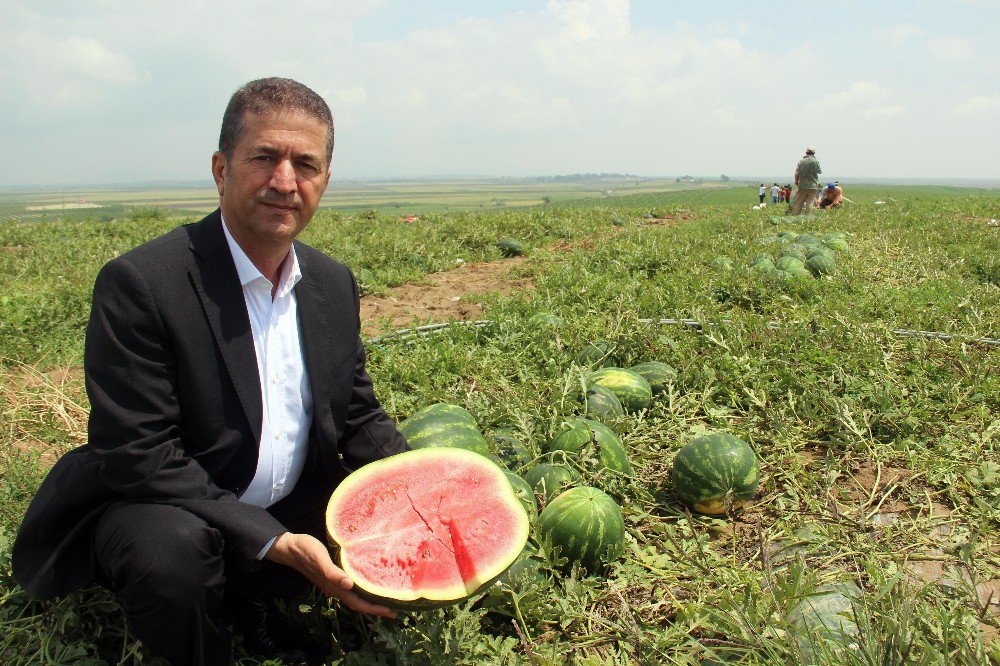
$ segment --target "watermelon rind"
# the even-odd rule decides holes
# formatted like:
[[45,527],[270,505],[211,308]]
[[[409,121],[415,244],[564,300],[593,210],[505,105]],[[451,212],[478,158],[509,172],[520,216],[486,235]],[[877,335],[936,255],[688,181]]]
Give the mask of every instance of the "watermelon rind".
[[[526,545],[530,530],[530,520],[522,502],[515,493],[505,472],[482,455],[466,450],[449,448],[431,448],[404,452],[367,464],[349,475],[334,489],[328,504],[325,519],[328,538],[338,565],[354,583],[353,590],[364,598],[387,607],[402,610],[428,610],[458,603],[486,590],[514,563]],[[420,485],[427,482],[414,472],[423,464],[454,467],[465,466],[472,470],[473,482],[488,484],[496,493],[497,505],[508,511],[513,529],[508,547],[498,552],[491,566],[485,566],[461,584],[416,590],[392,588],[371,580],[354,567],[351,557],[351,546],[359,542],[351,537],[352,527],[340,524],[338,512],[341,505],[366,489],[373,480],[389,472],[397,486],[386,490],[394,495],[409,484]]]
[[678,376],[676,370],[671,366],[665,363],[657,361],[648,361],[636,365],[629,368],[630,371],[634,372],[642,377],[647,381],[654,396],[663,393],[668,390],[669,386],[676,382]]
[[831,275],[836,274],[836,262],[831,258],[821,254],[817,254],[809,259],[805,264],[805,268],[809,270],[816,277]]
[[554,498],[543,510],[538,519],[539,532],[559,549],[560,555],[572,562],[579,562],[589,573],[597,573],[622,556],[625,544],[625,527],[621,509],[611,497],[599,489],[587,485],[567,490]]
[[602,421],[614,420],[625,415],[624,409],[620,401],[613,391],[603,386],[593,385],[578,397],[578,401],[582,406],[582,410],[585,415]]
[[504,466],[513,471],[517,471],[530,463],[533,457],[526,445],[519,439],[515,431],[509,428],[502,428],[492,434],[493,450]]
[[597,340],[589,343],[579,352],[577,359],[577,364],[584,367],[611,367],[618,365],[618,360],[614,354],[614,346],[609,342],[601,340]]
[[754,497],[759,483],[760,472],[758,459],[751,448],[742,440],[728,433],[713,433],[695,438],[679,451],[673,462],[673,487],[679,498],[696,511],[708,515],[722,515],[726,513],[727,495],[734,509],[738,509]]
[[569,465],[553,463],[541,463],[525,472],[523,478],[532,488],[536,495],[544,498],[546,502],[576,483],[581,475]]
[[448,403],[437,403],[421,409],[399,424],[398,429],[406,439],[412,449],[435,447],[448,447],[465,449],[484,455],[489,454],[489,446],[479,429],[474,417],[466,410],[460,406]]
[[548,448],[550,452],[562,451],[577,456],[587,453],[596,453],[598,460],[603,468],[621,474],[630,474],[632,470],[628,460],[625,447],[621,439],[605,424],[590,419],[580,418],[571,418],[564,422],[560,431],[549,443]]
[[606,387],[615,393],[625,410],[629,412],[636,412],[649,407],[652,401],[652,390],[649,383],[638,373],[619,367],[607,367],[589,374],[588,383]]
[[518,256],[524,253],[524,248],[520,241],[510,237],[506,237],[499,240],[496,245],[497,247],[504,256],[509,257]]

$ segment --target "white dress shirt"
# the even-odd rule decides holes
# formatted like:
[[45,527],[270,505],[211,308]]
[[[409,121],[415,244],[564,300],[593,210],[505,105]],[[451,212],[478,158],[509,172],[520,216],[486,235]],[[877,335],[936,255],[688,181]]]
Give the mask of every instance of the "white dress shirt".
[[[250,320],[260,382],[263,408],[261,434],[256,472],[245,492],[238,498],[243,502],[267,508],[292,492],[304,468],[313,407],[311,390],[303,359],[297,315],[297,304],[293,288],[302,277],[294,246],[283,262],[277,289],[272,300],[272,284],[254,265],[234,239],[223,220],[224,233],[235,263]],[[258,559],[267,551],[273,540],[258,554]]]

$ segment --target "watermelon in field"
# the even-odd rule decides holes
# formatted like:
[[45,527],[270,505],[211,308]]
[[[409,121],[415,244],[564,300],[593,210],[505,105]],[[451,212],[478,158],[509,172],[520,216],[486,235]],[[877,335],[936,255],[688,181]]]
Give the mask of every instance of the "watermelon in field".
[[778,236],[774,235],[767,235],[759,237],[754,241],[758,244],[763,245],[767,245],[775,243],[781,240]]
[[830,237],[824,237],[822,244],[834,250],[844,252],[848,251],[849,247],[846,241],[841,237],[832,236]]
[[788,616],[797,644],[809,663],[816,664],[824,663],[824,658],[851,648],[859,632],[855,617],[854,606],[863,594],[855,583],[840,582],[821,586],[811,595],[805,597],[792,608]]
[[493,446],[493,451],[500,460],[503,466],[515,471],[529,464],[534,457],[522,441],[518,437],[515,431],[510,428],[502,428],[492,434]]
[[469,412],[460,406],[448,403],[437,403],[421,409],[399,424],[398,428],[407,440],[411,448],[416,449],[430,447],[449,447],[465,449],[485,455],[489,454],[489,447],[474,418]]
[[778,238],[790,242],[794,242],[798,237],[799,233],[789,230],[785,230],[778,233]]
[[603,386],[615,393],[626,411],[635,412],[649,407],[652,400],[652,390],[648,382],[638,373],[620,367],[607,367],[590,374],[588,380],[590,384]]
[[775,264],[776,269],[783,271],[789,272],[793,269],[799,269],[804,268],[804,261],[794,256],[785,255],[780,257]]
[[758,460],[752,449],[743,440],[726,433],[714,433],[696,438],[682,448],[675,458],[673,466],[673,487],[679,498],[698,512],[709,515],[726,514],[726,501],[729,496],[733,508],[738,508],[753,498],[758,486],[760,473]]
[[528,515],[533,520],[538,515],[538,505],[532,487],[521,477],[515,473],[508,470],[503,470],[512,489]]
[[628,369],[644,378],[649,385],[654,396],[667,391],[669,386],[677,380],[677,371],[668,364],[657,361],[649,361],[632,366]]
[[620,507],[612,498],[602,491],[593,487],[583,486],[568,490],[555,497],[540,514],[538,524],[540,533],[551,541],[553,546],[558,547],[561,555],[571,561],[577,561],[591,573],[597,573],[622,556],[625,544],[625,527]]
[[820,255],[828,257],[831,259],[836,260],[836,252],[832,249],[824,245],[814,245],[807,248],[806,255],[807,260],[815,256]]
[[614,392],[602,386],[596,385],[588,387],[584,395],[578,396],[578,400],[582,405],[582,410],[585,415],[595,419],[603,421],[616,419],[624,415],[624,408]]
[[750,263],[753,264],[763,261],[773,262],[773,258],[770,253],[761,252],[754,256]]
[[811,258],[805,263],[805,267],[816,277],[827,275],[834,275],[836,272],[836,262],[831,258],[821,254],[817,254]]
[[820,243],[820,239],[808,233],[800,234],[796,239],[796,243],[805,246],[816,244]]
[[467,599],[495,581],[517,558],[525,546],[529,532],[529,518],[503,471],[484,457],[469,451],[451,448],[431,448],[402,453],[366,465],[349,475],[333,492],[326,511],[326,527],[338,564],[354,583],[354,590],[364,597],[392,608],[411,610],[437,608]]
[[770,259],[763,259],[752,264],[751,269],[752,271],[763,274],[769,274],[775,270],[775,265]]
[[529,484],[537,495],[544,497],[547,501],[579,481],[580,475],[575,469],[564,464],[543,463],[531,468],[523,475],[523,479]]
[[524,248],[521,242],[511,237],[506,237],[497,242],[496,246],[504,256],[509,257],[518,256],[524,254]]
[[528,325],[533,328],[542,328],[547,327],[558,328],[564,325],[563,319],[553,313],[545,312],[538,312],[530,317],[528,320]]
[[580,352],[577,358],[577,364],[584,367],[609,367],[616,366],[619,362],[617,358],[614,354],[614,345],[607,341],[599,340],[587,344]]
[[562,451],[571,454],[574,460],[578,460],[582,454],[596,457],[604,468],[620,474],[631,474],[631,469],[623,442],[612,430],[602,423],[590,419],[572,418],[563,423],[560,431],[548,445],[549,452]]
[[717,269],[728,271],[734,269],[734,264],[730,258],[722,256],[720,256],[715,258],[710,262],[710,266]]
[[806,260],[806,252],[804,247],[799,245],[797,243],[784,247],[780,253],[779,258],[788,256],[796,258],[803,262]]

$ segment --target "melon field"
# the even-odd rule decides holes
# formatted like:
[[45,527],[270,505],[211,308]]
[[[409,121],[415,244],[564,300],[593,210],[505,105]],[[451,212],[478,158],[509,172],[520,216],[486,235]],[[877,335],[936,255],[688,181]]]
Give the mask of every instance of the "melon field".
[[[356,616],[314,594],[285,604],[284,612],[326,642],[332,664],[490,664],[575,665],[664,664],[1000,664],[1000,226],[1000,192],[870,186],[849,191],[853,205],[792,220],[780,205],[752,211],[755,195],[747,188],[638,194],[525,207],[422,214],[410,222],[391,212],[321,210],[301,238],[352,267],[360,283],[369,372],[385,410],[398,422],[437,402],[463,406],[510,472],[529,477],[537,465],[559,463],[571,469],[560,485],[599,488],[621,510],[623,545],[594,554],[603,519],[578,523],[586,567],[556,544],[533,513],[526,555],[489,591],[447,608],[403,613],[393,622]],[[87,405],[80,360],[93,280],[103,262],[191,218],[156,211],[103,218],[0,223],[0,625],[0,664],[150,664],[112,596],[94,587],[49,603],[33,602],[10,577],[10,548],[27,503],[56,457],[85,441]],[[699,514],[674,491],[673,464],[679,450],[698,438],[722,432],[746,443],[760,467],[750,501],[724,496],[717,515]],[[582,415],[605,423],[627,459],[605,457],[596,436],[561,449],[550,444]],[[639,395],[616,372],[598,397],[590,396],[592,371],[601,365],[625,369],[660,362]],[[685,461],[685,483],[713,473],[714,455]],[[539,512],[556,499],[547,486],[533,497]],[[502,239],[516,239],[518,252],[496,245]],[[527,453],[507,457],[511,439]]]

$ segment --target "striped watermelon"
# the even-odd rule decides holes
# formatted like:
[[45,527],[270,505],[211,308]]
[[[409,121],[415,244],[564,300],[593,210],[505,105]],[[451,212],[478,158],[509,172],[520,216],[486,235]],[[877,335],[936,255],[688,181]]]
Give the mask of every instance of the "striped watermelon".
[[504,466],[515,471],[529,464],[533,458],[532,454],[520,440],[514,430],[510,428],[503,428],[492,434],[493,450]]
[[717,269],[727,271],[731,270],[735,267],[733,261],[727,257],[723,256],[715,257],[710,263],[710,266]]
[[484,457],[461,449],[438,447],[401,453],[366,465],[350,474],[333,492],[326,509],[326,528],[338,564],[354,583],[354,590],[362,596],[395,609],[428,609],[456,603],[488,588],[517,558],[526,544],[530,526],[528,517],[504,473]]
[[563,423],[561,432],[553,438],[548,447],[550,452],[562,451],[571,454],[574,460],[583,455],[590,455],[596,457],[604,468],[620,474],[630,474],[632,470],[627,457],[625,447],[621,440],[612,430],[602,423],[590,419],[572,418]]
[[474,418],[469,412],[460,406],[448,403],[437,403],[421,409],[399,424],[398,429],[404,436],[412,449],[418,449],[430,447],[451,447],[469,450],[485,455],[490,455],[489,447]]
[[854,608],[862,595],[860,588],[853,582],[839,582],[819,586],[813,595],[805,597],[792,608],[788,616],[789,621],[793,628],[793,634],[800,649],[811,663],[824,663],[831,654],[837,654],[851,648],[859,632]]
[[530,485],[535,493],[548,501],[580,480],[580,474],[574,469],[565,464],[543,463],[531,468],[523,475],[523,479]]
[[584,367],[611,367],[618,365],[618,360],[614,354],[614,347],[610,342],[599,340],[587,344],[580,352],[577,358],[577,364]]
[[564,322],[560,317],[552,313],[546,312],[538,312],[530,317],[528,320],[529,327],[538,328],[550,327],[557,328],[563,326]]
[[620,507],[610,496],[597,488],[582,486],[565,491],[553,499],[539,515],[538,527],[541,534],[550,540],[553,546],[558,547],[561,555],[571,561],[577,561],[591,573],[598,573],[623,554],[625,543],[625,527]]
[[603,386],[595,385],[588,388],[585,394],[578,397],[578,401],[582,404],[584,415],[603,421],[616,419],[624,415],[624,408],[614,392]]
[[589,382],[610,389],[618,397],[626,411],[634,412],[647,408],[652,402],[652,390],[649,383],[638,373],[619,367],[608,367],[589,374]]
[[775,264],[776,269],[791,272],[791,271],[804,268],[804,261],[797,257],[789,255],[784,255],[779,258]]
[[781,257],[793,257],[797,259],[801,262],[805,261],[807,257],[805,247],[797,244],[792,244],[782,249],[779,256],[779,262]]
[[741,439],[726,433],[714,433],[696,438],[682,448],[675,458],[673,466],[673,487],[680,499],[698,512],[709,515],[721,515],[726,513],[726,500],[728,495],[734,508],[738,508],[753,498],[758,486],[760,473],[758,460],[752,449]]
[[834,275],[836,272],[836,264],[835,260],[828,256],[818,254],[808,259],[805,266],[814,276],[818,277],[826,275]]
[[668,389],[669,385],[677,381],[677,371],[668,364],[656,361],[649,361],[632,366],[629,370],[638,374],[646,380],[649,385],[654,396],[664,392]]
[[523,478],[508,470],[503,470],[511,487],[518,499],[521,503],[532,522],[537,516],[538,512],[538,507],[532,487]]
[[524,248],[521,242],[511,237],[505,237],[497,242],[496,246],[504,256],[509,257],[517,256],[524,253]]

